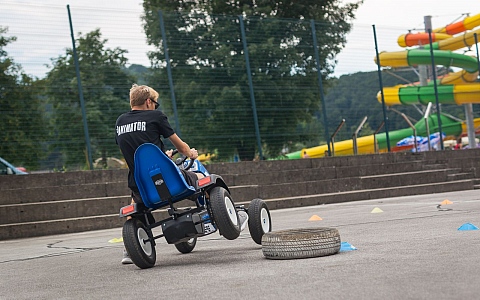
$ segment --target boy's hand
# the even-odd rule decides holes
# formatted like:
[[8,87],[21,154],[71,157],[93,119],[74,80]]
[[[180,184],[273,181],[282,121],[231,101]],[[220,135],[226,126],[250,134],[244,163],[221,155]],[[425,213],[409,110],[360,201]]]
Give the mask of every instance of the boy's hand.
[[191,153],[190,157],[191,159],[195,159],[198,158],[198,152],[195,148],[191,148],[190,151]]

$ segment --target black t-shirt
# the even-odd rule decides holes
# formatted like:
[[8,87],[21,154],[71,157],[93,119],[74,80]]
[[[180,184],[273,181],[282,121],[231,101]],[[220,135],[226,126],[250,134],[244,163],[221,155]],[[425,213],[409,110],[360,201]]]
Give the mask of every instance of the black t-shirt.
[[116,142],[119,146],[122,153],[129,168],[128,181],[128,187],[138,193],[138,189],[134,177],[134,153],[139,146],[145,143],[152,143],[156,145],[165,153],[164,145],[161,136],[167,138],[174,134],[174,131],[169,123],[166,115],[162,112],[158,110],[133,110],[119,116],[116,122]]

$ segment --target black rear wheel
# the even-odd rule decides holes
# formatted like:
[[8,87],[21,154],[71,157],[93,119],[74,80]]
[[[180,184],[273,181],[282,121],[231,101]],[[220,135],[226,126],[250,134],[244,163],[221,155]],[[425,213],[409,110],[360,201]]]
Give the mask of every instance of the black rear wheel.
[[156,252],[155,247],[149,239],[148,230],[144,224],[138,219],[133,218],[126,221],[123,227],[123,238],[125,247],[131,258],[134,264],[140,268],[144,269],[154,267],[156,260]]
[[185,242],[182,242],[175,244],[176,249],[180,252],[184,254],[190,253],[195,247],[197,241],[197,237],[195,237]]
[[210,192],[210,204],[213,215],[213,219],[219,230],[219,233],[227,239],[232,240],[237,238],[240,234],[240,224],[237,212],[233,201],[231,196],[225,188],[221,187],[214,187]]

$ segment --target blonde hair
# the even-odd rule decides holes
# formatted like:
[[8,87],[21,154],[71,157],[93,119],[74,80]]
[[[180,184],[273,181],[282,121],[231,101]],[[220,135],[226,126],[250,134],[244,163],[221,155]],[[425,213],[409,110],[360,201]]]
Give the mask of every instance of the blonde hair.
[[159,101],[158,100],[159,95],[158,92],[148,86],[144,85],[141,85],[133,84],[131,89],[130,90],[130,103],[131,107],[136,106],[143,105],[147,99],[151,99],[155,101]]

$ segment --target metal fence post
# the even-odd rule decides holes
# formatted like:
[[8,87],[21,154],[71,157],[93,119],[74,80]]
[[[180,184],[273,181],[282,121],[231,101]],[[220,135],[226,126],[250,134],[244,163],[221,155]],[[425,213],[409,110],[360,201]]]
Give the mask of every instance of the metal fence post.
[[89,168],[91,171],[93,168],[93,163],[91,147],[89,135],[88,125],[86,117],[86,111],[83,92],[80,75],[79,66],[78,56],[76,50],[75,40],[74,35],[71,14],[69,5],[67,5],[67,9],[68,13],[70,28],[73,50],[73,54],[75,65],[77,81],[78,88],[81,107],[84,131],[86,143],[88,160]]
[[384,125],[385,124],[383,120],[382,122],[375,132],[374,133],[373,135],[374,139],[374,153],[377,154],[379,150],[378,148],[377,141],[377,135],[381,129]]
[[430,49],[431,60],[432,70],[432,75],[433,79],[436,103],[437,115],[438,124],[438,128],[440,140],[441,150],[444,150],[444,148],[442,132],[441,115],[439,101],[438,87],[437,83],[436,68],[434,55],[432,43],[432,30],[430,29],[428,30]]
[[391,151],[389,134],[388,125],[388,117],[386,112],[385,101],[384,93],[383,88],[383,84],[381,70],[380,58],[379,56],[377,39],[375,25],[372,25],[374,37],[376,56],[377,65],[377,69],[381,94],[383,113],[385,128],[387,147],[389,153]]
[[314,20],[311,20],[311,28],[313,41],[313,45],[315,54],[316,62],[317,73],[320,96],[322,104],[323,116],[325,133],[324,133],[328,148],[328,156],[331,156],[331,150],[329,138],[328,125],[327,117],[325,100],[323,88],[322,77],[320,65],[320,61],[318,47],[316,32],[315,24]]
[[180,124],[178,116],[174,86],[171,68],[170,60],[169,56],[165,29],[163,16],[162,11],[158,11],[160,27],[162,36],[162,40],[164,48],[166,62],[167,68],[167,74],[169,83],[169,87],[171,92],[171,97],[174,116],[175,120],[176,128],[175,127],[176,133],[181,137]]
[[261,142],[258,119],[256,106],[252,79],[249,59],[248,48],[246,40],[246,36],[243,19],[243,16],[238,16],[240,24],[241,33],[242,39],[245,58],[247,75],[249,83],[250,96],[251,100],[255,126],[256,136],[259,153],[259,159],[261,160],[265,159],[263,157]]

